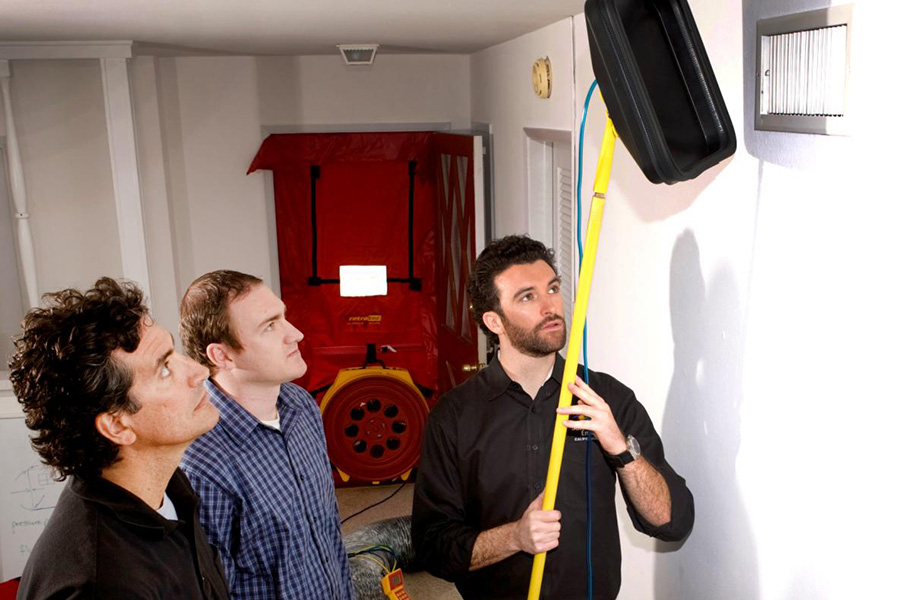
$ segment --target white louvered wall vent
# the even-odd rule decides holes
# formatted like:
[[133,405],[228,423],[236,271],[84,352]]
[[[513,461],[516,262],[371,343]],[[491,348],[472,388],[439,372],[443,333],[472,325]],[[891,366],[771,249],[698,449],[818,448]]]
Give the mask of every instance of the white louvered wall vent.
[[845,5],[758,21],[757,27],[757,94],[755,126],[757,130],[781,131],[833,135],[849,135],[849,120],[847,103],[850,68],[849,55],[852,5]]
[[574,302],[575,284],[578,274],[576,267],[577,261],[575,235],[576,225],[575,209],[573,199],[572,170],[567,167],[556,167],[557,225],[555,245],[556,255],[563,294],[564,311],[567,323],[571,323]]

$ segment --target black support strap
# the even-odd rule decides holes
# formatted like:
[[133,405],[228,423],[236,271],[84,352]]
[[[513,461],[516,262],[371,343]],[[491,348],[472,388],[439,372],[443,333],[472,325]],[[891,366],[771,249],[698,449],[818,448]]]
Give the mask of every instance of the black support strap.
[[[419,292],[422,288],[421,278],[414,277],[414,192],[417,161],[409,161],[408,166],[409,183],[408,198],[408,276],[404,278],[390,277],[386,278],[388,283],[408,283],[411,290]],[[316,207],[316,196],[317,182],[321,177],[321,170],[319,166],[313,164],[310,168],[311,194],[312,260],[312,274],[308,279],[308,285],[315,286],[326,284],[339,284],[341,279],[327,278],[318,277],[318,241]]]
[[319,285],[322,281],[318,276],[317,265],[317,245],[318,241],[316,209],[316,191],[317,181],[321,175],[320,167],[313,164],[310,168],[311,192],[311,203],[312,257],[312,274],[308,281],[311,286]]

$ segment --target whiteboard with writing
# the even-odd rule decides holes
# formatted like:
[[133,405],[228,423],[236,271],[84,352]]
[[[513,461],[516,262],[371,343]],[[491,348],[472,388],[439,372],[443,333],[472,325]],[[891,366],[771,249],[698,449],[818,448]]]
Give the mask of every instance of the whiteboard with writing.
[[10,408],[10,401],[15,403],[15,399],[1,398],[0,409],[0,480],[2,484],[0,491],[0,582],[20,576],[33,546],[48,520],[65,484],[53,480],[51,470],[40,462],[39,457],[30,446],[29,435],[23,416]]

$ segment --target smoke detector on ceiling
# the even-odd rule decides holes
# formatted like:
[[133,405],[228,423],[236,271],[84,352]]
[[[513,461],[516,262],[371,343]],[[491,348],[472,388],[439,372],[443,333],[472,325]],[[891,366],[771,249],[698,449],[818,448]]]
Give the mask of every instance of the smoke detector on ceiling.
[[369,65],[373,64],[376,52],[380,44],[339,44],[338,47],[346,64],[351,66],[360,65]]

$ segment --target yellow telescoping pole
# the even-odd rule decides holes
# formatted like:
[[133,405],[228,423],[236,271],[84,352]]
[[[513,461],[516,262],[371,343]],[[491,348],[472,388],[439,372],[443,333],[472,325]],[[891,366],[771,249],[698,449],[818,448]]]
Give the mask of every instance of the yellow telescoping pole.
[[[608,189],[614,151],[616,135],[611,119],[607,116],[593,189],[593,194],[589,216],[586,244],[579,277],[564,371],[558,406],[569,407],[573,396],[567,385],[574,382],[582,344],[589,295],[602,222],[606,193]],[[543,510],[553,510],[557,493],[564,448],[566,429],[562,422],[567,419],[567,415],[557,415],[554,428],[547,479],[544,491]],[[539,600],[547,553],[535,554],[528,595],[528,600]]]

